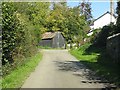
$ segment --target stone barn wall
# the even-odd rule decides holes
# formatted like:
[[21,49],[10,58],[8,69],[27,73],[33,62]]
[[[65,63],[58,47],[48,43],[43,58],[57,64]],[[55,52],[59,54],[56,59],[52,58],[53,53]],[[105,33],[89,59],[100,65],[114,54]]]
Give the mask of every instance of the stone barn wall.
[[54,48],[65,48],[65,40],[63,36],[60,32],[56,32],[56,34],[54,38],[53,37],[52,46]]
[[62,34],[61,32],[55,32],[54,34],[56,35],[53,35],[53,33],[46,34],[46,37],[44,34],[44,38],[39,42],[39,45],[45,47],[43,46],[47,46],[53,48],[65,48],[65,39]]
[[45,48],[45,46],[50,47],[52,47],[52,39],[45,39],[41,40],[39,44],[40,46],[44,46]]
[[120,62],[120,33],[116,34],[107,38],[107,52],[110,57],[115,61],[112,61],[116,63]]

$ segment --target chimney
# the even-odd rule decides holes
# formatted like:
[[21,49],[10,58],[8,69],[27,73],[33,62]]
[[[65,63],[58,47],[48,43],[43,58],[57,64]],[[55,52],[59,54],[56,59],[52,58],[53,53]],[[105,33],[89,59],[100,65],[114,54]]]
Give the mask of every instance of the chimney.
[[112,23],[112,17],[114,13],[114,4],[113,0],[110,0],[110,11],[111,15],[110,19],[110,23]]

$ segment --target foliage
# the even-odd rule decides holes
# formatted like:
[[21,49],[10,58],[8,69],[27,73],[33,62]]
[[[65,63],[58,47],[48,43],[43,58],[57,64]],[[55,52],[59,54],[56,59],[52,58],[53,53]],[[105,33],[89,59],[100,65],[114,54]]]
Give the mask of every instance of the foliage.
[[85,16],[85,18],[88,22],[88,24],[90,24],[92,20],[92,16],[91,11],[92,11],[91,7],[91,3],[89,2],[82,1],[84,2],[80,3],[80,6],[79,4],[81,14]]
[[78,6],[71,8],[67,6],[66,2],[62,2],[54,3],[53,2],[53,7],[51,10],[50,6],[52,3],[46,2],[3,2],[2,5],[2,31],[3,29],[2,36],[3,41],[2,45],[3,47],[2,64],[5,65],[5,64],[9,66],[9,64],[17,62],[22,62],[22,58],[23,59],[32,55],[34,55],[37,49],[36,47],[41,39],[41,34],[42,34],[47,31],[49,32],[50,31],[54,32],[57,31],[61,31],[65,38],[68,44],[69,43],[77,43],[78,46],[79,42],[83,40],[86,36],[86,30],[89,28],[86,20],[84,15],[81,14],[79,6]]
[[[28,19],[29,17],[29,23],[30,21],[33,26],[34,26],[33,30],[34,28],[34,32],[37,39],[37,44],[39,42],[41,38],[41,34],[47,30],[47,28],[45,28],[45,26],[47,23],[46,22],[46,18],[50,10],[49,7],[50,4],[47,2],[33,2],[25,3],[27,2],[23,2],[21,3],[17,3],[16,8],[17,6],[18,11],[25,14],[25,16],[26,14]],[[20,10],[24,8],[25,8],[27,9],[24,10]]]
[[3,29],[2,34],[2,38],[3,42],[2,40],[3,44],[2,42],[3,50],[2,63],[5,63],[6,60],[7,62],[8,58],[11,62],[12,60],[11,61],[12,58],[10,50],[11,52],[15,46],[16,37],[14,36],[16,36],[15,29],[18,28],[14,25],[17,23],[13,23],[17,21],[17,17],[16,19],[14,13],[15,9],[13,8],[13,4],[12,3],[8,3],[8,4],[7,6],[4,2],[2,5],[2,10],[3,8],[2,13],[3,11],[3,17],[2,15],[3,19],[2,31]]
[[53,31],[53,32],[57,31],[61,31],[62,32],[64,28],[64,22],[63,22],[65,19],[63,15],[63,11],[62,6],[58,5],[60,4],[55,4],[53,11],[52,9],[46,20],[47,22],[47,27],[49,30],[47,31]]
[[110,25],[106,26],[103,27],[103,28],[96,30],[94,30],[94,33],[92,37],[91,36],[92,40],[91,38],[93,45],[94,45],[98,47],[106,47],[107,37],[108,37],[114,34],[116,29],[116,26],[111,23]]
[[77,7],[73,7],[75,8],[70,8],[71,13],[68,15],[71,15],[67,18],[68,20],[68,35],[67,33],[68,37],[69,40],[69,37],[71,41],[74,42],[80,42],[80,40],[82,40],[85,34],[83,30],[83,29],[85,25],[85,20],[84,16],[80,16],[79,13],[79,8]]
[[[3,2],[2,5],[2,31],[3,29],[2,36],[3,43],[2,44],[3,48],[2,63],[3,64],[8,63],[12,63],[16,60],[14,59],[19,59],[33,55],[36,51],[36,45],[37,45],[39,41],[41,36],[40,35],[42,32],[41,28],[44,28],[45,19],[44,21],[43,17],[44,19],[47,14],[47,11],[49,11],[49,3],[45,3],[37,2],[39,3],[29,2]],[[34,7],[31,6],[35,5],[34,6]]]
[[41,53],[39,51],[36,55],[29,58],[26,58],[21,66],[20,65],[15,68],[15,70],[11,71],[13,72],[9,74],[9,75],[2,78],[2,88],[20,88],[21,86],[29,75],[35,68],[38,64],[42,57]]
[[92,31],[94,33],[92,35],[87,37],[89,40],[89,42],[93,43],[100,32],[102,30],[99,28],[100,29],[96,29]]
[[86,34],[86,30],[83,28],[87,28],[88,26],[86,22],[85,17],[84,15],[80,15],[80,10],[79,6],[78,6],[71,8],[67,6],[66,7],[66,3],[62,3],[58,2],[60,3],[53,3],[53,8],[48,16],[46,20],[47,21],[47,25],[48,31],[52,31],[53,32],[57,31],[61,31],[65,38],[68,44],[69,43],[77,43],[77,44],[84,38]]

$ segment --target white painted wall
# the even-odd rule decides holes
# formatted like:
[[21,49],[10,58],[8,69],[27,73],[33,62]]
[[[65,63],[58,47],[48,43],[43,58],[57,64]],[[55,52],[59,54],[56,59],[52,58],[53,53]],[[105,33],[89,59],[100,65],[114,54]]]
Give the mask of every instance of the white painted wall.
[[[94,29],[98,29],[101,28],[106,25],[109,25],[111,21],[110,22],[111,18],[111,14],[109,13],[107,13],[95,21],[94,22],[92,26],[90,26],[91,30],[90,31],[87,35],[88,36],[90,36],[94,33],[92,32]],[[113,15],[112,17],[112,21],[115,25],[116,23],[116,19]]]
[[[110,23],[111,16],[110,13],[108,13],[106,14],[97,20],[95,21],[93,26],[91,26],[91,29],[96,29],[101,28],[106,25],[109,25]],[[112,16],[112,21],[115,25],[116,21],[116,20],[114,16]]]

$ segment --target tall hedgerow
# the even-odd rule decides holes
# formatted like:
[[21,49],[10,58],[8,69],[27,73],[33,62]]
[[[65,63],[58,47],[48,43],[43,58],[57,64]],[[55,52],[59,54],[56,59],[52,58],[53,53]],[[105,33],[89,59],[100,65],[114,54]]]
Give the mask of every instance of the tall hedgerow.
[[31,2],[3,2],[2,5],[2,45],[3,49],[2,62],[3,65],[7,63],[13,63],[15,59],[19,59],[19,60],[25,57],[28,57],[34,54],[36,51],[37,50],[36,47],[37,46],[40,39],[41,31],[42,31],[41,28],[44,27],[45,18],[46,14],[49,9],[49,4],[47,3],[37,2],[39,3]]
[[15,3],[11,3],[5,2],[7,3],[2,3],[2,43],[3,51],[2,60],[2,64],[5,64],[6,62],[10,62],[8,63],[15,61],[12,59],[16,58],[21,57],[19,58],[27,56],[32,54],[36,47],[35,48],[36,43],[36,39],[35,34],[33,30],[35,30],[32,28],[34,28],[32,24],[30,22],[26,15],[22,14],[17,11],[17,8],[15,8]]

